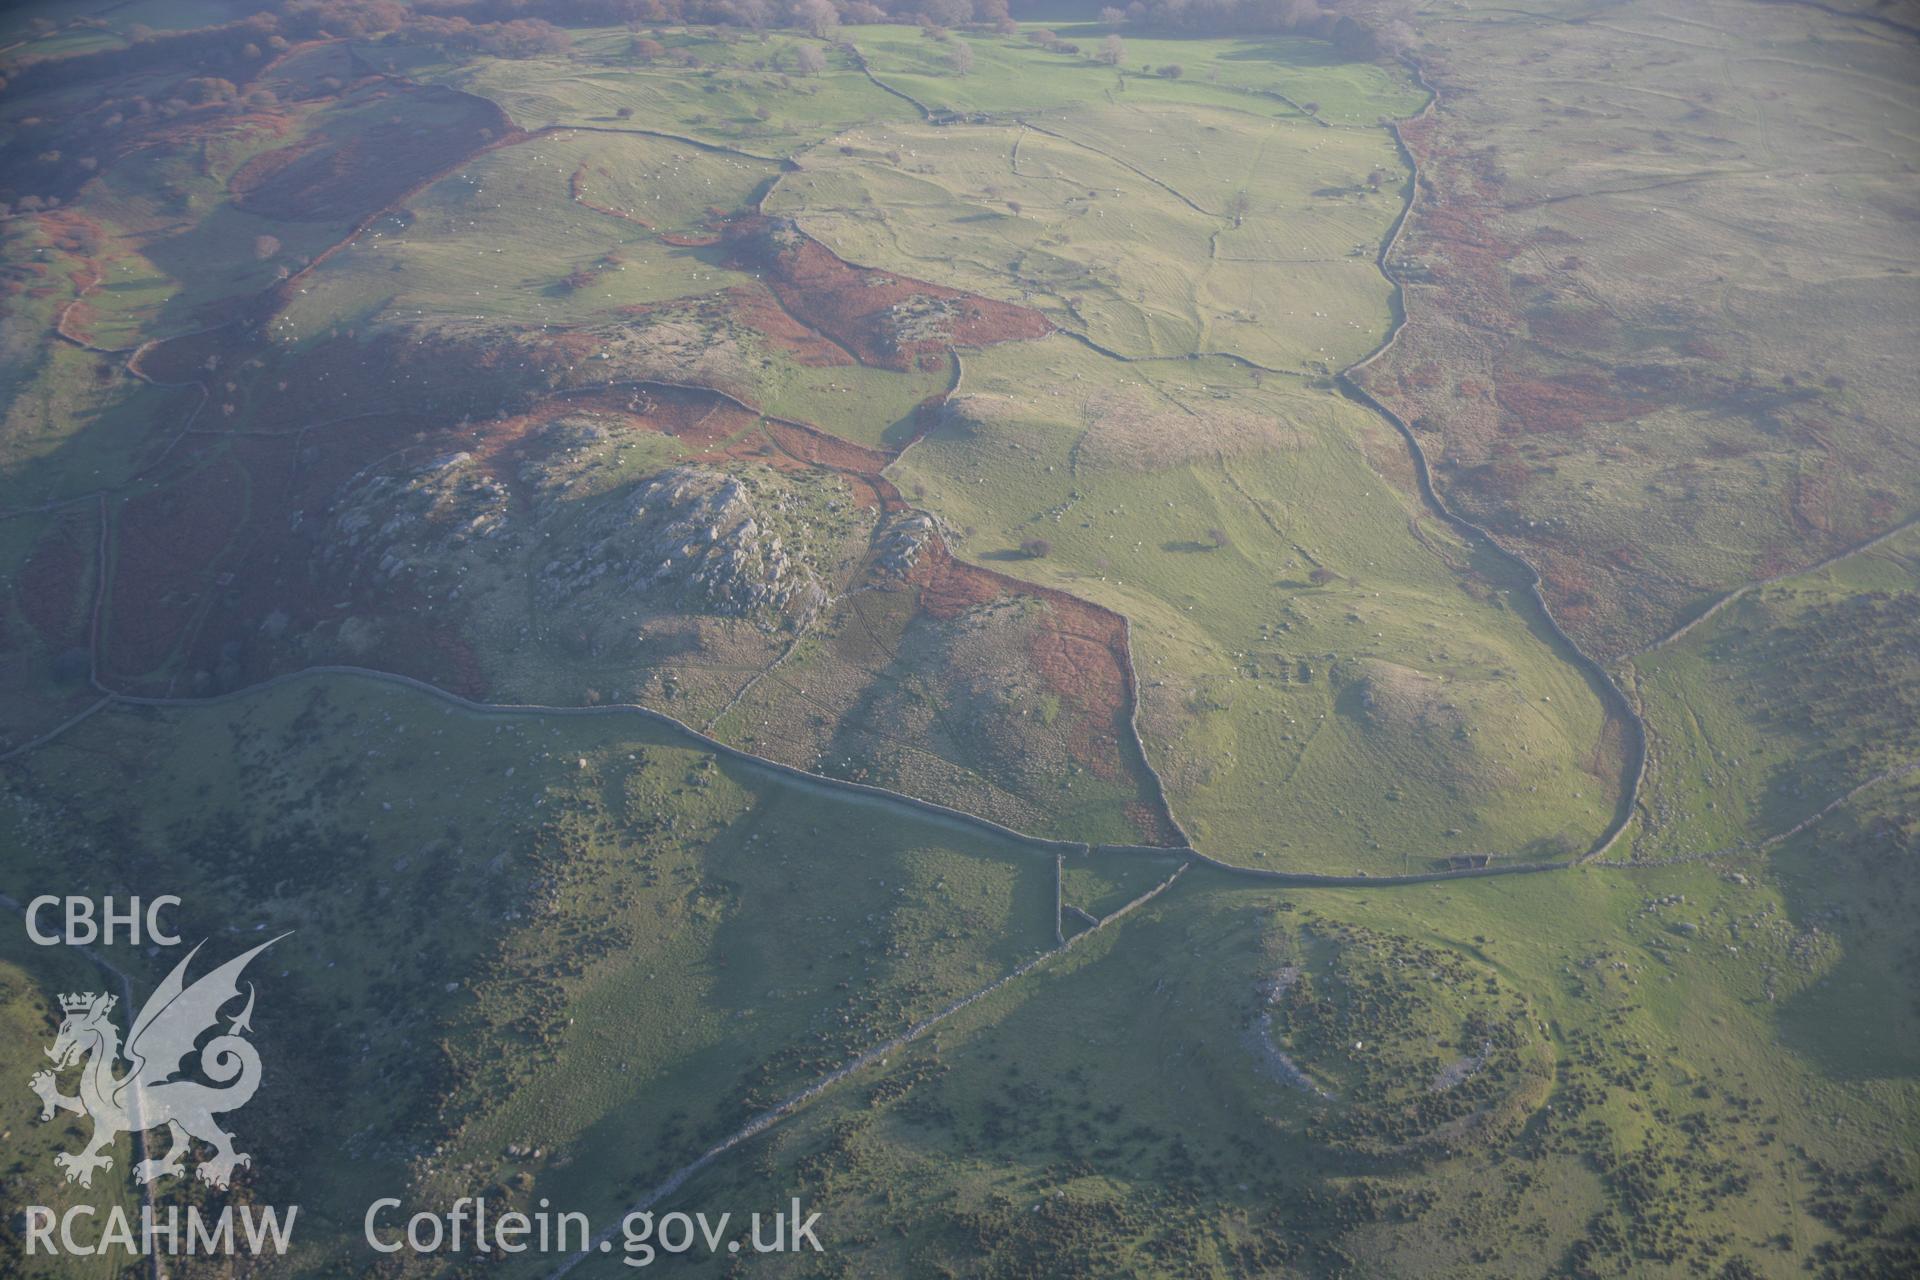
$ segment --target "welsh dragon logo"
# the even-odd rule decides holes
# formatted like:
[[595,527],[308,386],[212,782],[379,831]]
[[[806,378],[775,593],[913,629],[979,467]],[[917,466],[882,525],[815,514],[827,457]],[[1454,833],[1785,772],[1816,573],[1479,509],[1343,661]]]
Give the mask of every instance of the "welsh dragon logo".
[[[185,974],[200,946],[178,964],[139,1011],[122,1050],[119,1030],[110,1016],[118,998],[105,992],[62,995],[64,1017],[52,1046],[45,1051],[55,1067],[34,1074],[29,1085],[43,1102],[43,1122],[64,1110],[92,1118],[94,1130],[83,1151],[54,1156],[66,1179],[87,1188],[95,1171],[111,1169],[114,1159],[104,1151],[118,1135],[166,1127],[170,1143],[163,1156],[142,1161],[134,1171],[141,1184],[182,1174],[193,1138],[212,1146],[215,1153],[197,1165],[198,1178],[216,1188],[226,1188],[236,1167],[252,1163],[249,1155],[235,1151],[234,1138],[216,1123],[213,1116],[238,1110],[254,1096],[261,1079],[260,1055],[247,1039],[254,1003],[252,983],[247,984],[246,1005],[223,1032],[199,1044],[205,1032],[217,1029],[222,1008],[240,996],[239,979],[247,964],[279,938],[251,949],[188,985]],[[58,1074],[81,1064],[77,1097],[59,1092]],[[195,1079],[176,1079],[198,1047],[198,1070],[211,1084]]]

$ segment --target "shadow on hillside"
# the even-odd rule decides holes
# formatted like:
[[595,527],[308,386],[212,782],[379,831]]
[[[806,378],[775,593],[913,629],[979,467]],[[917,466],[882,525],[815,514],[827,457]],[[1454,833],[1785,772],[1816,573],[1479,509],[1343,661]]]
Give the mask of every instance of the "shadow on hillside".
[[1920,797],[1920,786],[1910,784],[1876,806],[1866,797],[1776,849],[1770,861],[1788,916],[1801,938],[1811,940],[1816,966],[1824,949],[1838,950],[1838,957],[1817,979],[1773,1007],[1774,1020],[1781,1042],[1835,1081],[1890,1079],[1920,1074],[1920,1002],[1913,996],[1916,961],[1911,924],[1920,893],[1913,840],[1888,813],[1909,812]]

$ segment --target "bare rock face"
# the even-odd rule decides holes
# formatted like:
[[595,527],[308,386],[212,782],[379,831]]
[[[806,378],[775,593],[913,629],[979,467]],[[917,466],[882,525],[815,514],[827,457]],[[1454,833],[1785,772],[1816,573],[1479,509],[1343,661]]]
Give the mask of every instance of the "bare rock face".
[[954,325],[960,316],[960,308],[953,299],[916,295],[890,306],[886,314],[882,341],[891,351],[910,350],[920,343],[948,341]]
[[[614,430],[590,415],[576,414],[526,434],[513,451],[396,455],[343,483],[321,518],[310,522],[311,580],[354,613],[327,612],[318,632],[293,634],[292,611],[274,625],[273,640],[290,648],[322,642],[353,661],[400,633],[385,622],[448,627],[490,667],[490,679],[559,678],[557,665],[530,661],[658,664],[671,659],[721,667],[768,662],[786,637],[803,631],[826,610],[866,551],[877,515],[837,473],[786,471],[726,456],[656,468],[673,442]],[[382,629],[351,633],[365,642],[349,650],[348,617],[382,621]],[[576,673],[597,682],[616,679],[610,669]]]
[[529,450],[514,474],[516,493],[524,497],[533,522],[539,524],[559,516],[573,503],[605,490],[598,473],[618,466],[621,434],[589,415],[562,417],[545,425],[534,438],[538,446]]
[[896,515],[877,533],[875,540],[875,568],[882,576],[904,579],[915,567],[935,533],[934,518],[922,512],[908,511]]
[[699,466],[677,466],[640,484],[587,519],[578,529],[568,550],[539,570],[538,592],[549,608],[566,608],[611,586],[692,612],[748,619],[767,625],[805,625],[829,598],[816,566],[809,562],[802,540],[810,530],[784,480],[735,474]]
[[376,473],[347,491],[331,512],[328,533],[321,543],[323,559],[351,565],[356,578],[377,582],[395,580],[427,563],[438,563],[461,554],[473,544],[501,538],[508,528],[509,490],[466,453],[457,451],[410,470]]

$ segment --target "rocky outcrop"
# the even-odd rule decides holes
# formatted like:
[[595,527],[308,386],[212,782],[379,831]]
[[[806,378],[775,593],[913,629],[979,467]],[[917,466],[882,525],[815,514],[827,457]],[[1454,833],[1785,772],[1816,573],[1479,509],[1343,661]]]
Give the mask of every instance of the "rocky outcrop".
[[904,580],[920,561],[927,546],[935,536],[934,519],[925,513],[910,511],[895,516],[880,530],[875,539],[874,568],[881,576]]
[[567,553],[550,561],[538,573],[538,590],[544,602],[558,609],[610,582],[696,612],[751,619],[766,624],[805,625],[826,603],[829,595],[819,576],[788,541],[794,529],[786,503],[775,489],[761,490],[748,478],[700,466],[679,466],[652,478],[589,518]]
[[334,507],[327,536],[320,540],[322,560],[352,564],[356,577],[377,582],[399,579],[423,560],[436,561],[458,553],[470,543],[500,537],[508,527],[509,490],[464,451],[441,456],[412,471],[374,474],[346,493]]

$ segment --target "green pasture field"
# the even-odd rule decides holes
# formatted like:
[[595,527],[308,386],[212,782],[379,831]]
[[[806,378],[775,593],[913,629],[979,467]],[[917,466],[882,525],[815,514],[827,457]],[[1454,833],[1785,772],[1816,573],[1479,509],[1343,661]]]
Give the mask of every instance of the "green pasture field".
[[768,415],[817,425],[837,437],[874,448],[896,450],[906,445],[923,427],[915,412],[922,403],[947,391],[951,380],[947,370],[895,370],[858,364],[806,366],[777,350],[766,354],[753,387],[759,405]]
[[[773,170],[762,163],[704,153],[640,135],[556,134],[483,154],[410,200],[405,214],[381,219],[298,285],[296,295],[271,325],[275,340],[295,343],[355,318],[446,319],[525,326],[573,323],[631,306],[716,291],[744,278],[719,266],[713,251],[666,246],[644,225],[599,212],[571,197],[568,179],[585,168],[587,192],[615,209],[631,208],[664,231],[692,231],[708,205],[738,209]],[[575,268],[591,268],[612,252],[623,258],[586,287],[570,291],[563,281]],[[594,182],[599,170],[612,170],[622,177]]]
[[[1425,96],[1394,68],[1342,59],[1325,42],[1285,37],[1219,38],[1134,36],[1125,30],[1084,23],[1027,22],[1011,37],[954,33],[947,42],[929,38],[915,29],[886,26],[853,28],[848,33],[878,77],[936,110],[1008,114],[1103,99],[1155,105],[1196,101],[1244,108],[1255,103],[1306,118],[1305,104],[1313,103],[1322,122],[1370,128],[1382,119],[1411,114],[1421,107]],[[1029,38],[1043,28],[1080,47],[1078,53],[1049,52]],[[1098,61],[1106,34],[1123,37],[1123,58],[1117,68]],[[974,51],[973,67],[964,77],[953,74],[952,46],[963,41]],[[1177,65],[1183,74],[1175,80],[1149,70]]]
[[[571,57],[483,61],[447,72],[447,82],[500,103],[517,125],[531,129],[554,125],[620,125],[622,108],[631,110],[631,125],[672,132],[776,159],[812,145],[857,122],[914,119],[914,108],[871,83],[850,59],[817,41],[787,33],[719,39],[698,31],[669,31],[663,40],[672,58],[698,59],[698,67],[640,63],[630,52],[631,39],[623,29],[580,33]],[[826,55],[828,66],[823,74],[807,77],[794,70],[797,50],[802,44]]]
[[[725,317],[721,290],[753,284],[752,275],[722,265],[723,249],[670,244],[663,236],[702,238],[715,217],[746,209],[779,173],[773,164],[706,152],[679,142],[619,131],[564,131],[484,154],[408,202],[406,213],[383,218],[299,283],[294,297],[269,326],[270,335],[287,350],[358,325],[439,327],[510,345],[524,336],[581,325],[619,353],[569,379],[576,384],[648,378],[720,387],[776,414],[810,421],[848,439],[871,444],[900,440],[915,405],[946,387],[943,372],[917,369],[901,372],[858,365],[809,366]],[[586,272],[587,283],[569,284],[575,271]]]
[[[1141,731],[1179,817],[1201,849],[1232,861],[1302,870],[1402,872],[1447,853],[1528,851],[1549,858],[1579,851],[1608,823],[1619,781],[1600,749],[1603,713],[1595,692],[1545,637],[1515,574],[1486,553],[1467,548],[1372,468],[1362,443],[1366,414],[1344,400],[1223,361],[1132,363],[1116,376],[1112,362],[1061,337],[972,355],[946,421],[890,469],[898,484],[960,532],[959,554],[1083,596],[1129,616],[1142,687]],[[1035,537],[1051,545],[1040,559],[1020,550]]]
[[[1177,863],[1172,858],[1158,859],[1146,856],[1119,856],[1109,852],[1068,853],[1062,857],[1062,905],[1076,907],[1098,919],[1117,911],[1163,881]],[[1088,926],[1068,912],[1064,925],[1069,936]]]
[[1353,362],[1385,338],[1390,288],[1373,266],[1372,253],[1398,209],[1397,180],[1379,194],[1365,185],[1366,174],[1398,167],[1390,143],[1377,133],[1323,130],[1297,120],[1261,119],[1246,112],[1157,103],[1151,111],[1127,104],[1064,108],[1022,123],[973,127],[906,125],[852,131],[783,180],[768,203],[851,260],[1041,307],[1053,321],[1129,356],[1144,357],[1220,351],[1272,368],[1326,371]]
[[[1085,58],[1060,58],[1022,40],[967,40],[978,53],[973,72],[922,83],[890,64],[940,63],[942,44],[883,28],[858,40],[876,74],[941,112],[982,113],[979,121],[865,125],[799,158],[800,172],[784,179],[768,202],[851,259],[1042,307],[1053,320],[1131,356],[1218,350],[1274,367],[1332,369],[1350,363],[1379,343],[1389,322],[1388,286],[1372,267],[1372,254],[1398,211],[1406,171],[1383,129],[1329,128],[1276,98],[1193,79],[1121,76]],[[1283,49],[1227,41],[1169,42],[1258,81]],[[1382,79],[1374,103],[1380,116],[1418,109],[1419,98]]]

